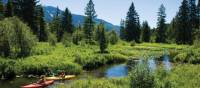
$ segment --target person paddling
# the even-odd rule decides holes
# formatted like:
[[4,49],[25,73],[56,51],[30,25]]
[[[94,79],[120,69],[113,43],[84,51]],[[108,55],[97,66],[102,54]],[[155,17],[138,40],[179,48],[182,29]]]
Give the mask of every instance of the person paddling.
[[60,76],[63,80],[65,77],[65,72],[63,70],[60,75]]
[[45,83],[46,79],[45,81],[45,75],[43,75],[39,78],[41,79],[36,83],[40,84]]

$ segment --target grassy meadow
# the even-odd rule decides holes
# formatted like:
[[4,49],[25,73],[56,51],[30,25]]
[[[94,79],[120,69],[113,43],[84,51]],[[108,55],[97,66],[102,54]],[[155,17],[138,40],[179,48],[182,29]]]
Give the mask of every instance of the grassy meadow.
[[[57,43],[54,47],[45,42],[37,44],[31,53],[31,55],[25,58],[12,59],[6,58],[0,58],[2,64],[5,68],[1,66],[4,70],[0,73],[4,72],[7,73],[9,77],[17,75],[27,77],[25,76],[32,75],[37,76],[46,74],[48,69],[50,69],[55,73],[63,69],[67,74],[73,74],[78,75],[85,70],[93,70],[108,64],[121,63],[127,62],[128,60],[141,59],[145,59],[152,56],[159,60],[162,56],[167,54],[171,57],[170,61],[176,64],[175,65],[170,72],[166,73],[161,69],[157,71],[153,74],[155,79],[155,84],[157,88],[160,88],[164,86],[170,86],[174,88],[187,88],[192,86],[194,88],[200,86],[198,82],[200,81],[199,76],[199,72],[200,68],[198,64],[199,62],[199,55],[200,49],[194,46],[183,45],[169,44],[147,43],[135,44],[121,41],[114,45],[109,45],[109,48],[107,49],[108,53],[100,54],[99,51],[98,46],[96,45],[89,46],[85,44],[75,45],[71,45],[71,47],[66,47],[61,43]],[[112,79],[104,78],[99,79],[95,78],[83,79],[77,80],[70,84],[57,85],[57,88],[94,88],[96,85],[99,88],[126,88],[130,87],[131,82],[129,76],[124,78],[110,78]],[[187,59],[192,58],[194,59]]]

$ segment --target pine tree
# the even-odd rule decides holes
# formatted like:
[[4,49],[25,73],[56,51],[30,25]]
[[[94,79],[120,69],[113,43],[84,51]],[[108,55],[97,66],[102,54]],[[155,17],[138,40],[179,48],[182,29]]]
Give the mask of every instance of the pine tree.
[[62,24],[62,28],[65,30],[63,31],[71,34],[73,33],[73,28],[72,19],[72,15],[68,8],[66,8],[64,14],[63,12]]
[[125,21],[123,20],[121,20],[120,25],[120,38],[124,40],[125,38]]
[[99,43],[100,52],[103,53],[104,53],[108,45],[106,38],[105,30],[104,25],[102,22],[99,26],[100,30]]
[[146,42],[150,42],[150,38],[151,34],[150,32],[150,28],[147,21],[146,21],[144,22],[143,22],[142,26],[141,30],[142,28],[142,41]]
[[38,5],[37,8],[37,22],[38,20],[37,25],[38,29],[37,27],[38,31],[37,34],[39,41],[47,41],[48,39],[47,31],[45,29],[45,25],[44,16],[43,7],[40,5]]
[[178,16],[177,15],[178,19],[177,33],[176,42],[179,44],[192,44],[193,42],[192,33],[192,29],[190,23],[189,25],[190,21],[190,16],[189,18],[190,14],[189,14],[190,12],[189,5],[187,0],[183,0],[181,7],[180,5]]
[[188,23],[192,25],[190,26],[195,29],[198,29],[199,25],[198,24],[199,19],[198,21],[198,13],[196,4],[196,0],[189,0],[189,6],[190,12],[189,13],[190,19],[190,23]]
[[22,20],[28,24],[28,26],[30,26],[32,30],[33,33],[36,34],[37,34],[37,24],[36,9],[36,5],[38,1],[36,0],[14,0],[13,5],[14,5],[13,9],[14,7],[14,14],[20,18],[22,19],[20,20]]
[[113,45],[117,43],[118,41],[118,37],[117,33],[113,30],[109,33],[109,40],[110,44],[114,44]]
[[84,27],[85,33],[86,43],[89,43],[89,45],[92,41],[94,26],[95,22],[94,21],[95,18],[97,17],[96,12],[94,8],[94,4],[92,0],[90,0],[89,3],[88,3],[86,8],[85,9],[85,15],[86,15],[84,23]]
[[198,0],[197,9],[198,22],[198,26],[200,26],[200,0]]
[[126,21],[125,35],[125,39],[128,41],[134,41],[139,42],[140,36],[140,28],[139,23],[140,25],[139,21],[139,17],[135,9],[134,4],[135,3],[132,3],[127,14]]
[[169,25],[169,27],[167,29],[167,42],[170,43],[175,43],[175,42],[177,35],[177,27],[178,23],[177,20],[178,20],[177,16],[175,17],[174,17]]
[[164,5],[162,4],[159,9],[158,15],[158,19],[156,20],[158,20],[157,27],[157,35],[156,42],[159,43],[165,43],[166,41],[166,36],[167,38],[166,33],[166,24],[165,23],[166,19],[165,21],[166,16],[165,9]]
[[0,0],[0,19],[1,21],[4,17],[4,8],[2,0]]
[[13,0],[8,0],[7,5],[6,3],[6,7],[5,16],[8,17],[12,17],[14,15],[13,8]]
[[57,41],[60,42],[62,38],[62,34],[64,34],[64,32],[61,28],[61,21],[59,8],[57,6],[57,9],[56,14],[55,14],[51,23],[51,32],[55,34],[56,34]]

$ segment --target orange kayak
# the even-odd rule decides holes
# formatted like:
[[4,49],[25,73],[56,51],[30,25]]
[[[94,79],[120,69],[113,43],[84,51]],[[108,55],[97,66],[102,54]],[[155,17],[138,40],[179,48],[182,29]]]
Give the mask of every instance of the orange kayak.
[[45,81],[44,83],[40,83],[39,85],[39,83],[35,83],[23,86],[20,87],[23,88],[43,88],[48,86],[54,83],[54,81],[52,80],[48,80],[50,81]]

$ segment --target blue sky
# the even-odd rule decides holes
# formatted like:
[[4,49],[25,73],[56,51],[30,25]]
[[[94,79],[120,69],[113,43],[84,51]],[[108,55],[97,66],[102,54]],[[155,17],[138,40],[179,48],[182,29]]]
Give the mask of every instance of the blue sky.
[[[157,19],[157,15],[158,9],[162,3],[166,8],[167,19],[166,17],[167,22],[170,22],[175,15],[178,10],[180,5],[181,5],[182,0],[93,0],[93,1],[95,5],[95,9],[98,15],[98,18],[103,19],[116,25],[119,25],[121,19],[125,19],[127,13],[132,1],[134,2],[135,6],[136,9],[139,14],[141,22],[145,20],[147,20],[148,21],[150,26],[152,27],[156,27]],[[63,10],[67,7],[69,8],[72,13],[77,14],[84,15],[85,7],[89,0],[40,0],[40,2],[42,5],[49,6],[59,6],[60,9]]]

